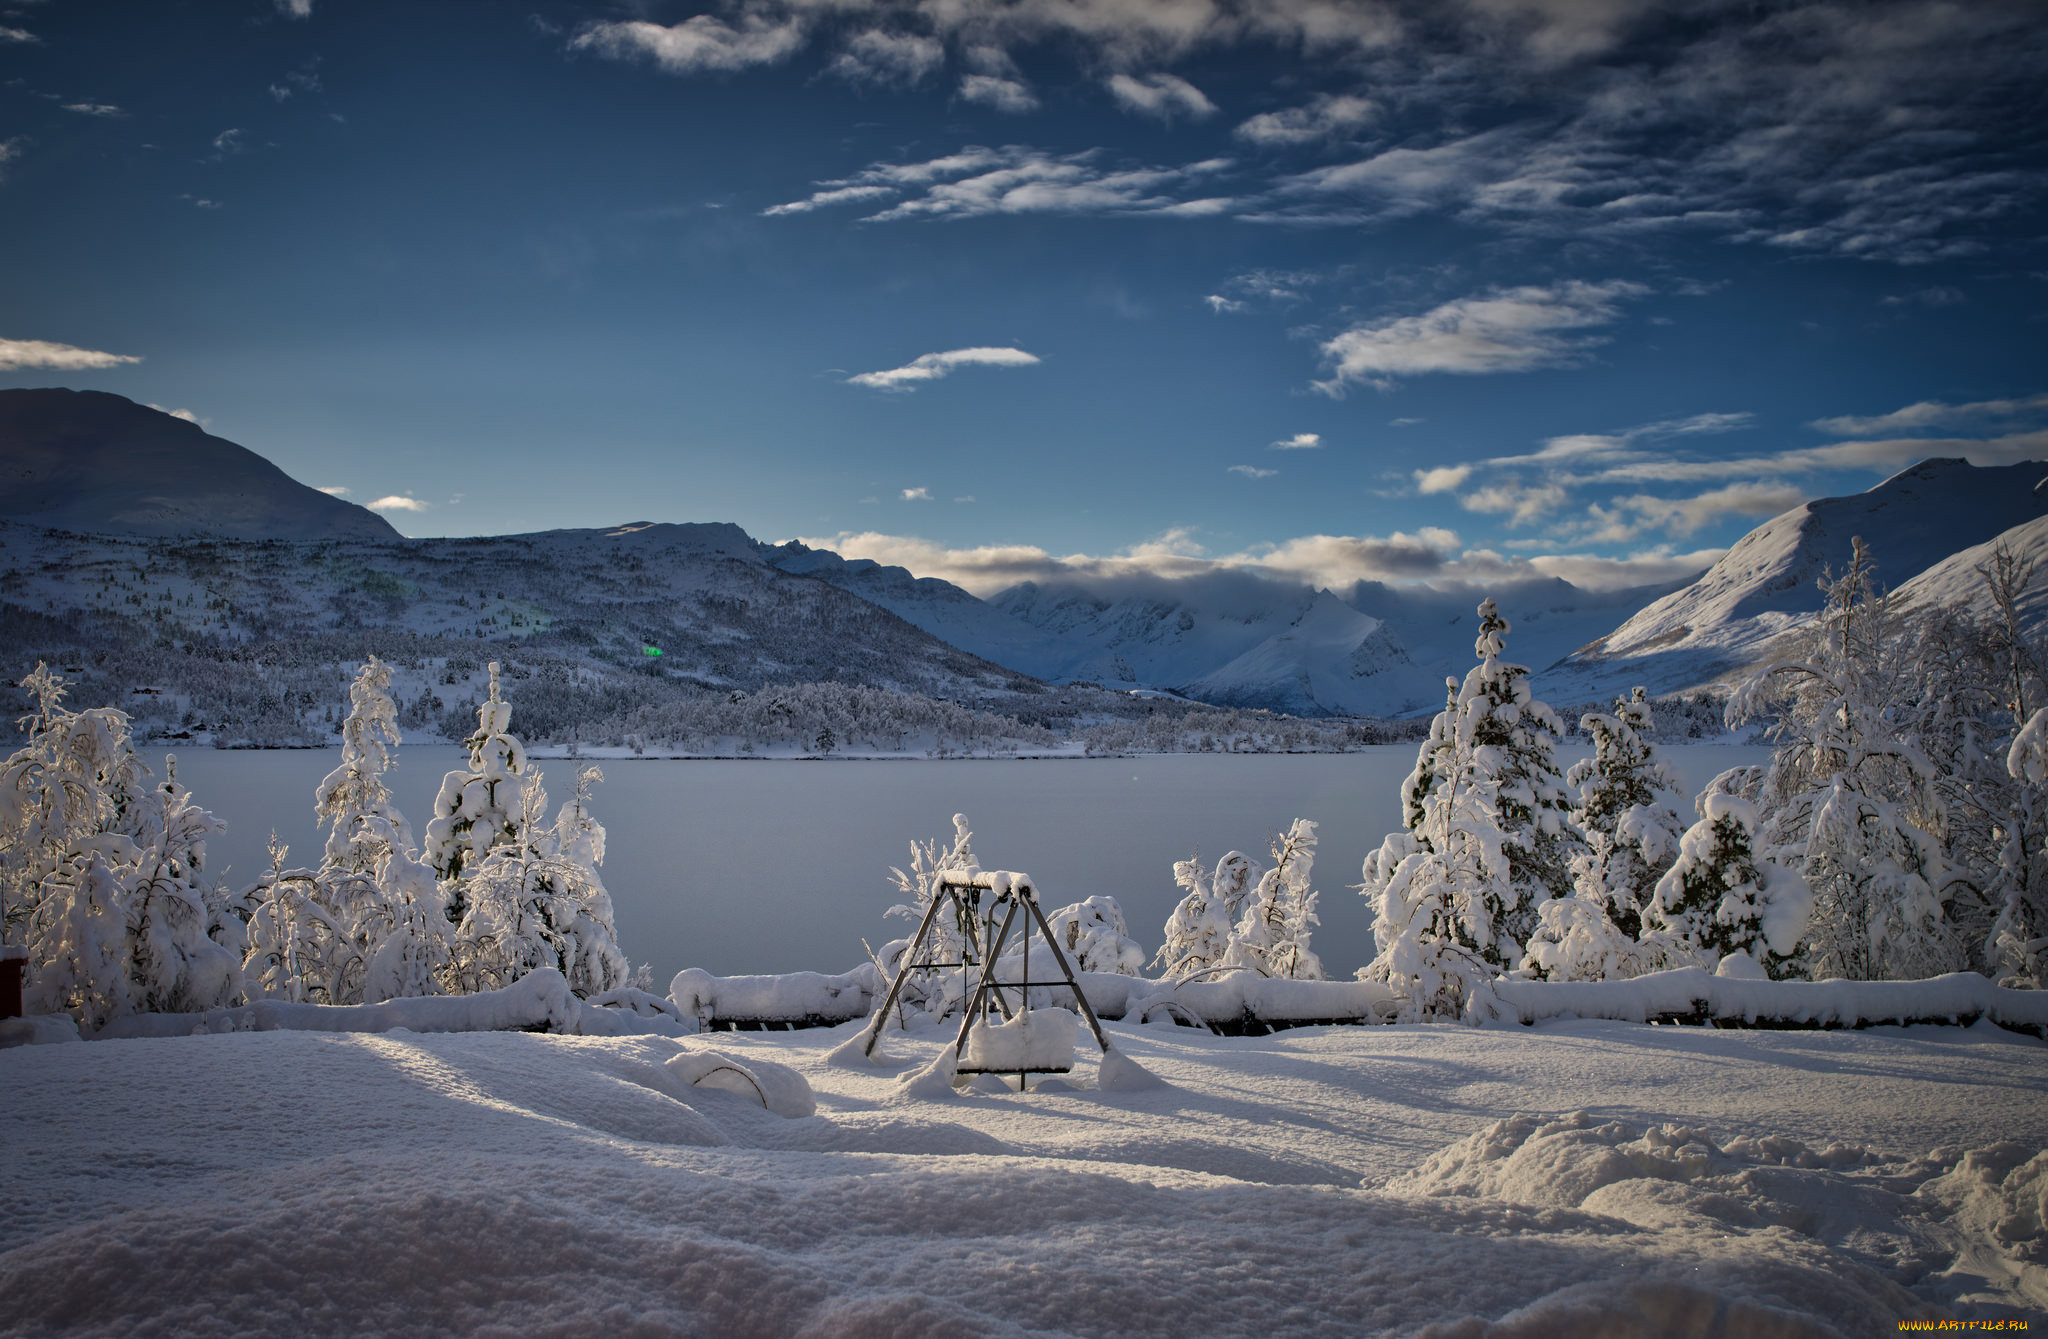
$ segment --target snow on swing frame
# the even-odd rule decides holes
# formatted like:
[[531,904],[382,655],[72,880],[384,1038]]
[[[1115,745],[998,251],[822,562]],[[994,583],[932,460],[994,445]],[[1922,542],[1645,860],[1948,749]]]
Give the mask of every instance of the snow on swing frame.
[[[1030,1009],[1030,989],[1064,986],[1072,995],[1110,1069],[1119,1060],[1042,911],[1028,873],[970,869],[942,873],[933,898],[898,966],[888,992],[867,1031],[862,1053],[872,1059],[888,1016],[912,971],[959,966],[962,970],[964,1017],[953,1046],[955,1083],[975,1074],[1016,1075],[1020,1092],[1031,1074],[1071,1073],[1077,1030],[1073,1013],[1061,1008]],[[940,914],[951,910],[962,946],[959,960],[921,960]],[[1059,977],[1033,981],[1029,971],[1030,944],[1034,927],[1059,970]],[[1016,980],[998,980],[997,971],[1021,913],[1027,920],[1021,928],[1021,966]],[[1017,1009],[1012,1009],[1006,991],[1017,991]],[[993,1012],[1004,1020],[996,1025],[988,1020]]]

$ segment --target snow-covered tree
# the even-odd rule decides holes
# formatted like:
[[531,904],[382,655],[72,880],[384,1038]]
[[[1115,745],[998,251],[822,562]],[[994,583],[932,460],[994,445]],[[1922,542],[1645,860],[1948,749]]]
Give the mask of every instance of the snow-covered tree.
[[1639,934],[1641,911],[1660,878],[1677,857],[1679,836],[1684,826],[1663,796],[1678,789],[1678,780],[1645,737],[1653,724],[1645,690],[1639,686],[1626,698],[1617,698],[1613,713],[1588,713],[1580,721],[1595,745],[1593,756],[1574,765],[1566,780],[1578,797],[1570,816],[1585,840],[1586,850],[1572,860],[1573,891],[1604,906],[1622,934],[1632,938]]
[[605,857],[606,832],[590,809],[591,792],[604,775],[596,766],[579,768],[576,792],[559,810],[542,849],[550,864],[546,879],[562,916],[563,970],[573,992],[586,999],[626,985],[631,976],[631,966],[617,943],[613,903],[598,871]]
[[489,696],[478,708],[478,727],[466,742],[470,757],[469,770],[448,771],[435,800],[434,816],[427,826],[423,859],[443,880],[454,880],[449,909],[450,918],[459,920],[467,914],[467,894],[461,879],[495,848],[516,845],[521,832],[520,821],[527,810],[522,791],[526,762],[523,744],[510,733],[511,707],[501,698],[499,661],[489,663]]
[[1543,903],[1569,892],[1570,861],[1579,851],[1554,753],[1558,724],[1553,712],[1530,694],[1527,668],[1501,660],[1509,625],[1490,598],[1480,606],[1475,652],[1480,660],[1435,720],[1404,790],[1404,830],[1391,835],[1366,860],[1362,892],[1373,901],[1378,954],[1361,975],[1390,983],[1403,993],[1412,1018],[1486,1011],[1489,979],[1520,964]]
[[[1141,946],[1129,936],[1128,925],[1119,902],[1113,896],[1097,895],[1046,914],[1047,924],[1075,971],[1110,973],[1132,976],[1140,975],[1148,959]],[[1015,929],[1005,953],[1006,960],[1023,952],[1023,943]],[[1017,928],[1028,934],[1034,927],[1021,925]]]
[[288,848],[273,832],[268,846],[272,869],[245,896],[252,910],[247,929],[243,970],[253,992],[289,1001],[336,1005],[361,1003],[366,957],[356,929],[340,908],[361,905],[376,897],[373,876],[328,869],[285,869]]
[[1813,898],[1800,874],[1759,857],[1756,852],[1757,812],[1749,802],[1729,793],[1709,791],[1700,797],[1700,820],[1682,835],[1678,859],[1658,883],[1643,910],[1643,952],[1654,967],[1701,966],[1713,971],[1725,955],[1742,952],[1775,980],[1798,974],[1798,948],[1808,925]]
[[193,803],[168,759],[166,780],[153,787],[133,750],[128,717],[113,707],[74,712],[64,708],[65,682],[41,664],[25,681],[38,705],[22,723],[30,738],[0,769],[0,885],[9,940],[28,945],[30,979],[26,1000],[33,1010],[69,1012],[90,1029],[126,1013],[199,1010],[229,1004],[240,995],[239,926],[223,892],[204,872],[205,839],[223,829],[217,818]]
[[[972,832],[965,814],[953,816],[954,838],[949,846],[940,839],[910,842],[911,859],[908,871],[894,866],[889,870],[895,890],[908,900],[891,906],[885,915],[920,924],[938,895],[941,876],[977,869],[977,861],[972,849]],[[965,945],[964,930],[943,913],[933,921],[926,944],[934,960],[958,960]],[[885,968],[893,973],[897,963],[885,962]],[[902,940],[902,949],[907,951],[911,944]]]
[[1218,967],[1229,949],[1235,924],[1256,871],[1252,861],[1235,849],[1219,859],[1213,871],[1205,875],[1198,857],[1176,862],[1173,867],[1174,881],[1185,893],[1166,923],[1162,947],[1154,960],[1163,970],[1167,980],[1180,981]]
[[547,797],[538,768],[525,773],[516,839],[491,848],[463,881],[468,891],[466,914],[456,930],[447,974],[459,993],[498,988],[544,966],[562,971],[573,989],[585,997],[618,988],[630,978],[630,966],[616,945],[611,902],[595,867],[603,858],[604,831],[588,810],[589,791],[601,775],[595,767],[582,769],[577,793],[550,826],[545,817]]
[[1638,686],[1628,697],[1616,698],[1613,713],[1588,713],[1580,721],[1594,743],[1594,755],[1575,764],[1565,780],[1577,798],[1570,814],[1586,845],[1571,861],[1572,894],[1542,903],[1523,966],[1551,980],[1600,980],[1637,975],[1644,968],[1635,943],[1641,932],[1642,911],[1659,879],[1676,858],[1682,824],[1660,795],[1676,789],[1676,780],[1645,738],[1652,723],[1646,692]]
[[1990,938],[1991,955],[2003,983],[2030,988],[2048,987],[2048,706],[2035,711],[2008,749],[2007,766],[2017,785],[2006,810],[1998,867],[2001,897]]
[[363,972],[362,997],[364,1003],[441,993],[450,962],[454,929],[446,913],[446,895],[432,868],[408,853],[403,836],[376,815],[364,819],[366,826],[386,825],[379,835],[385,852],[374,874],[379,899],[367,909],[366,921],[358,930],[372,948]]
[[1255,889],[1247,897],[1222,964],[1256,970],[1267,976],[1320,981],[1326,973],[1310,945],[1313,929],[1319,922],[1315,907],[1319,895],[1310,887],[1317,842],[1316,823],[1296,817],[1288,831],[1275,839],[1270,850],[1274,864],[1263,872]]
[[[316,813],[329,830],[323,861],[324,869],[341,874],[374,874],[393,840],[408,850],[412,844],[411,829],[394,804],[383,777],[393,762],[392,751],[401,741],[396,703],[391,695],[391,667],[372,655],[358,672],[350,688],[350,709],[340,728],[342,755],[339,765],[320,782],[315,791]],[[384,820],[380,825],[364,821],[373,816]]]
[[1911,980],[1960,967],[1962,954],[1942,900],[1951,879],[1935,833],[1942,817],[1933,764],[1892,718],[1914,694],[1908,640],[1901,636],[1887,598],[1874,587],[1868,549],[1857,539],[1849,568],[1822,583],[1828,600],[1795,659],[1767,665],[1748,680],[1729,703],[1730,725],[1776,713],[1770,734],[1779,744],[1759,790],[1761,856],[1801,872],[1815,897],[1805,960],[1813,976]]

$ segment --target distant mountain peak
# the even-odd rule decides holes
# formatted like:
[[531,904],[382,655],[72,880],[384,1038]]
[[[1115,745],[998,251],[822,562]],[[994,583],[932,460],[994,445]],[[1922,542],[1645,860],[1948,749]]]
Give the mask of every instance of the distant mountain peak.
[[389,540],[403,537],[378,514],[293,480],[274,464],[244,447],[211,434],[193,422],[105,391],[40,388],[0,390],[0,518],[69,531],[152,536],[196,535],[263,540]]

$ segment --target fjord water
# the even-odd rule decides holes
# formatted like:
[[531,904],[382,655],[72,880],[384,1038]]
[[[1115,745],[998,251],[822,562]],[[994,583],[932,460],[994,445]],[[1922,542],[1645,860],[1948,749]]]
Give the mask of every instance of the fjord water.
[[[883,917],[896,900],[887,868],[906,865],[911,838],[950,837],[953,813],[968,815],[982,865],[1032,873],[1048,908],[1107,893],[1123,904],[1134,938],[1153,951],[1178,896],[1171,864],[1199,850],[1206,864],[1236,847],[1266,863],[1269,838],[1298,816],[1320,824],[1315,879],[1322,921],[1313,941],[1331,974],[1347,976],[1371,957],[1371,910],[1355,891],[1363,858],[1399,821],[1398,787],[1415,762],[1416,747],[1404,744],[1319,755],[1181,754],[1074,760],[812,761],[598,760],[606,773],[592,807],[609,832],[604,877],[615,904],[620,944],[634,963],[651,962],[658,987],[685,965],[723,974],[846,970],[863,960],[862,936],[875,945],[910,932],[908,923]],[[288,865],[315,865],[325,839],[313,816],[313,787],[339,760],[339,750],[201,751],[178,755],[178,776],[229,828],[209,845],[209,866],[240,888],[268,867],[265,845],[273,830],[291,846]],[[388,782],[417,835],[423,830],[443,773],[466,762],[460,747],[405,746]],[[1724,768],[1765,760],[1768,750],[1745,745],[1691,745],[1665,750],[1689,797]],[[576,761],[536,759],[554,804],[573,791]],[[1560,750],[1565,765],[1585,751]]]

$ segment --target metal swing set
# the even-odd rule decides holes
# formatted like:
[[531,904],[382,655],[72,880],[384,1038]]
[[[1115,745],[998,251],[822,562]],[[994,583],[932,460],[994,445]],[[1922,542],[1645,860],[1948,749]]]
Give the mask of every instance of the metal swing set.
[[[1111,1046],[1039,904],[1036,891],[1028,873],[972,870],[942,872],[932,900],[900,962],[888,993],[869,1028],[863,1052],[872,1058],[888,1016],[913,972],[960,968],[964,1017],[953,1046],[957,1063],[963,1055],[975,1026],[1010,1021],[1028,1012],[1030,988],[1066,987],[1102,1052],[1107,1055]],[[956,1075],[1015,1074],[1021,1091],[1030,1074],[1063,1074],[1072,1070],[1071,1051],[1065,1064],[957,1064]],[[1022,956],[1018,980],[998,981],[997,968],[1014,930],[1020,933]],[[1060,975],[1040,980],[1031,978],[1030,953],[1035,928]],[[961,947],[958,959],[927,957],[942,950],[936,930],[942,915],[950,915]],[[1014,1010],[1008,993],[1017,992]]]

